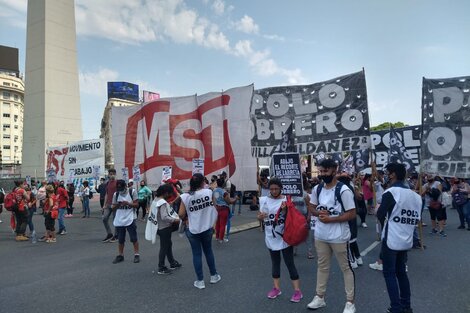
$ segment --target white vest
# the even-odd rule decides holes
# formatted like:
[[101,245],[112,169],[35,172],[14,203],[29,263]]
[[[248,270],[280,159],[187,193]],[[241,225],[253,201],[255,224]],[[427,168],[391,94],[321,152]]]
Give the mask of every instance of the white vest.
[[390,187],[384,193],[391,193],[396,203],[390,215],[387,220],[382,232],[382,239],[384,239],[387,233],[387,239],[386,244],[391,249],[401,251],[410,249],[413,244],[413,234],[415,226],[417,226],[421,218],[421,213],[422,201],[420,196],[413,191],[409,189],[398,187]]
[[213,227],[215,222],[217,219],[217,212],[213,204],[212,197],[212,190],[208,189],[202,189],[197,191],[192,195],[186,193],[180,196],[185,206],[189,221],[189,231],[193,234],[198,234],[208,230]]
[[281,213],[276,224],[275,222],[275,217],[282,203],[287,199],[283,197],[275,199],[268,196],[259,198],[260,210],[262,213],[266,213],[267,215],[263,222],[265,227],[265,241],[267,248],[273,251],[277,251],[285,249],[289,246],[283,239],[283,235],[285,226],[285,218]]

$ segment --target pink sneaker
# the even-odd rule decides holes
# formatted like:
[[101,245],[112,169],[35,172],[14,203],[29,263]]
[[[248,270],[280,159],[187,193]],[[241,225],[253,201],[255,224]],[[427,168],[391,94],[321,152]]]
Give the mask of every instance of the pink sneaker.
[[290,300],[292,302],[296,303],[300,302],[300,301],[303,297],[303,295],[300,290],[295,290],[295,291]]
[[282,294],[281,290],[274,287],[267,295],[268,298],[273,299],[277,298],[278,296]]

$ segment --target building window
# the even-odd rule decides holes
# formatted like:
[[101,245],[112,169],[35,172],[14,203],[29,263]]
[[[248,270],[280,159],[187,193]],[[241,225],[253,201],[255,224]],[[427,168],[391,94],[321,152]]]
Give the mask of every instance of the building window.
[[18,129],[18,125],[14,125],[14,129]]
[[6,128],[10,128],[10,124],[3,124],[3,128],[5,129]]
[[19,96],[15,94],[14,95],[14,100],[17,101],[19,100]]
[[10,83],[6,82],[3,82],[3,85],[6,86],[10,86]]
[[3,149],[6,150],[10,150],[10,145],[3,145]]
[[14,115],[14,122],[17,122],[18,118],[18,115]]
[[8,118],[10,118],[10,114],[8,113],[3,113],[3,117]]
[[10,135],[6,134],[3,134],[3,139],[10,139],[11,138]]
[[3,99],[10,99],[10,92],[5,92],[4,90],[3,95]]
[[18,146],[14,146],[14,151],[17,152],[19,147]]

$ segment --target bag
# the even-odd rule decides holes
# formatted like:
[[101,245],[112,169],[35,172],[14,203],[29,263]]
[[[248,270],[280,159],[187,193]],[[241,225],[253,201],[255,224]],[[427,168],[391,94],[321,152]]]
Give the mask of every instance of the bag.
[[14,191],[12,191],[5,196],[4,201],[4,206],[7,211],[16,211],[18,207],[16,199],[16,196]]
[[462,206],[466,204],[468,200],[468,194],[464,192],[458,191],[454,193],[453,192],[452,197],[453,201],[459,206]]
[[441,191],[440,190],[436,188],[432,188],[429,192],[429,195],[432,200],[437,201],[439,198],[441,194]]
[[57,219],[59,214],[58,210],[53,210],[49,213],[51,213],[51,218],[53,219]]
[[172,223],[170,227],[172,233],[173,232],[178,231],[180,227],[181,220],[178,222],[176,222]]
[[[308,236],[309,230],[309,225],[305,217],[295,206],[290,197],[287,197],[287,210],[284,225],[284,232],[282,236],[284,241],[291,246],[295,246],[305,241]],[[277,223],[281,210],[280,208],[276,215],[275,219],[275,223]]]
[[236,191],[237,191],[236,187],[232,182],[231,185],[230,190],[229,194],[230,192],[230,197],[233,198],[236,196]]
[[436,200],[431,200],[429,206],[429,208],[436,210],[438,210],[442,208],[442,203],[440,201]]
[[90,189],[89,192],[88,198],[91,199],[93,198],[93,193]]

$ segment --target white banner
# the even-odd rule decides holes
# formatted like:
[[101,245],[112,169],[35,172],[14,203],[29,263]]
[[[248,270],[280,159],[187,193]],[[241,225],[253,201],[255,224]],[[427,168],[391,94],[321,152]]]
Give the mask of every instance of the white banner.
[[192,160],[196,158],[203,158],[206,176],[217,175],[222,171],[226,171],[231,180],[241,190],[257,190],[256,177],[256,159],[251,156],[251,148],[250,139],[252,135],[251,124],[249,112],[253,90],[253,85],[235,88],[222,92],[207,93],[203,95],[160,99],[146,104],[126,107],[112,107],[112,124],[120,126],[112,128],[115,168],[126,167],[130,169],[137,164],[147,179],[147,184],[153,188],[159,185],[163,167],[172,166],[172,177],[181,181],[185,184],[192,174]]
[[[65,146],[53,147],[49,147],[47,150],[47,162],[46,171],[51,179],[53,179],[68,181],[71,175],[73,175],[73,179],[86,178],[102,175],[104,175],[104,139],[94,139],[75,142]],[[52,171],[55,173],[55,177],[53,178]],[[95,168],[99,172],[94,172]]]
[[193,174],[198,173],[204,175],[204,159],[193,159],[193,167],[192,172]]

